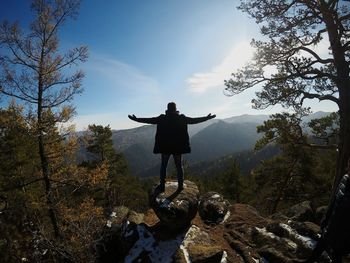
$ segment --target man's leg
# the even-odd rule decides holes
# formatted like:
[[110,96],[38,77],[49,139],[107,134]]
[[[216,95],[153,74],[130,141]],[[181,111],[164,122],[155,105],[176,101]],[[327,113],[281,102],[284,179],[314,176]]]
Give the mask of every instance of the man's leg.
[[173,155],[173,156],[177,172],[178,185],[178,189],[181,190],[183,189],[183,185],[184,175],[182,164],[182,155],[180,154],[177,154]]
[[167,166],[170,156],[170,154],[161,154],[161,161],[160,178],[160,190],[164,191],[165,189],[165,184],[166,174]]

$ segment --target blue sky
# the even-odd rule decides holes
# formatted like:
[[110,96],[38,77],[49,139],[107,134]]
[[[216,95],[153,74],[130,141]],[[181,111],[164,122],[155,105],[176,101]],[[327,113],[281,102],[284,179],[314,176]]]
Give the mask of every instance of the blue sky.
[[[84,0],[77,20],[69,20],[60,31],[61,48],[66,49],[85,44],[89,47],[89,61],[81,65],[86,74],[83,84],[84,92],[73,100],[77,111],[74,121],[77,130],[82,130],[92,123],[105,125],[109,124],[114,129],[124,129],[141,125],[128,119],[127,114],[146,117],[159,115],[164,112],[168,101],[176,101],[179,111],[190,116],[199,116],[214,112],[219,119],[244,114],[269,114],[282,110],[277,106],[264,111],[252,110],[250,102],[254,95],[253,89],[233,97],[223,96],[224,79],[228,79],[231,72],[244,65],[252,53],[249,43],[252,38],[259,38],[259,31],[257,25],[243,13],[236,9],[239,1],[235,0],[127,0],[123,1],[119,0]],[[1,20],[18,21],[26,28],[31,17],[29,0],[2,0],[0,15]],[[332,103],[319,103],[311,102],[314,111],[322,110],[327,111],[336,110]]]

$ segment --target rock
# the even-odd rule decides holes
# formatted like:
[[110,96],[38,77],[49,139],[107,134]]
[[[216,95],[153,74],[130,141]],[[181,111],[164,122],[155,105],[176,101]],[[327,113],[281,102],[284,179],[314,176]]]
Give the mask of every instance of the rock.
[[143,222],[144,214],[140,213],[138,213],[124,206],[118,206],[113,209],[112,213],[111,213],[107,222],[107,226],[110,227],[113,225],[120,225],[127,221],[128,221],[132,222],[136,224],[141,224],[139,223]]
[[321,223],[327,211],[328,207],[329,206],[321,206],[316,209],[315,216],[315,222],[319,225],[321,225]]
[[[311,254],[312,250],[316,243],[312,238],[305,236],[301,235],[293,228],[289,225],[284,223],[278,222],[273,222],[268,224],[266,228],[258,228],[256,227],[252,229],[252,239],[254,243],[258,250],[258,252],[263,258],[272,257],[272,262],[297,262],[304,259],[308,258]],[[285,261],[278,261],[281,254]]]
[[[155,186],[150,190],[149,195],[151,207],[145,215],[139,214],[124,207],[115,208],[104,229],[108,232],[103,234],[98,252],[105,251],[97,254],[97,263],[121,262],[184,263],[190,262],[197,263],[248,263],[265,262],[292,263],[301,262],[310,256],[312,249],[316,243],[320,229],[316,224],[305,220],[311,217],[312,210],[309,203],[303,203],[273,217],[265,218],[259,214],[257,210],[251,206],[237,203],[227,208],[228,212],[224,222],[220,224],[207,224],[202,221],[211,222],[217,222],[223,218],[222,214],[217,217],[218,212],[207,212],[209,207],[216,211],[225,203],[223,197],[217,198],[222,202],[219,206],[203,205],[209,200],[216,199],[215,193],[208,193],[201,198],[200,212],[196,215],[198,205],[198,189],[195,184],[185,180],[184,191],[177,191],[177,182],[168,182],[164,193],[159,193]],[[329,263],[329,259],[323,257],[320,262]],[[299,222],[290,218],[297,218],[303,220]]]
[[188,262],[182,250],[180,249],[178,249],[174,254],[172,257],[172,263],[186,263]]
[[269,216],[269,220],[270,219],[281,222],[286,222],[291,219],[287,216],[279,212],[277,212]]
[[261,262],[278,263],[291,263],[295,262],[284,254],[274,248],[267,246],[263,246],[265,247],[260,248],[258,252],[262,257],[265,260]]
[[[287,238],[283,237],[280,237],[273,233],[268,231],[266,228],[253,228],[251,233],[252,235],[252,239],[257,246],[260,247],[264,246],[270,248],[272,248],[282,254],[287,256],[295,254],[297,250],[297,244],[291,240]],[[260,256],[265,256],[263,255],[259,252]]]
[[105,227],[102,233],[101,237],[94,247],[97,256],[96,262],[106,263],[111,262],[115,262],[115,259],[122,259],[128,252],[138,238],[137,233],[137,224],[141,223],[143,219],[143,214],[137,213],[124,206],[119,206],[114,208],[108,219]]
[[217,224],[223,221],[228,211],[229,205],[230,205],[228,201],[223,198],[223,196],[218,193],[214,192],[209,192],[205,194],[200,198],[199,208],[198,211],[200,216],[205,223],[210,223]]
[[288,224],[298,233],[298,234],[309,237],[315,240],[318,240],[320,236],[321,230],[319,226],[314,223],[310,222],[301,222],[293,221]]
[[[166,229],[157,227],[149,227],[143,224],[137,225],[136,232],[137,240],[132,240],[133,246],[129,249],[128,253],[121,262],[151,262],[155,263],[172,262],[179,263],[194,262],[221,262],[213,260],[221,259],[224,253],[222,248],[216,245],[212,242],[208,233],[193,225],[189,229],[185,231],[164,239],[165,234],[159,233],[159,231],[167,231]],[[126,236],[129,232],[125,232]]]
[[309,201],[304,201],[304,202],[297,204],[293,206],[287,210],[282,212],[284,214],[294,221],[305,222],[303,221],[308,221],[313,222],[314,220],[314,215],[313,210],[311,206],[311,202]]
[[121,262],[128,253],[138,238],[138,234],[135,230],[137,229],[137,225],[128,221],[122,225],[113,224],[110,228],[106,226],[98,242],[94,245],[94,249],[96,253],[96,263],[104,263]]
[[127,220],[136,224],[140,224],[142,223],[144,218],[144,214],[142,213],[138,213],[134,211],[130,210],[127,217]]
[[188,248],[188,253],[192,263],[220,263],[224,254],[224,252],[222,248],[218,246],[212,245],[213,246],[208,245],[204,246],[203,245],[199,245],[191,244]]
[[268,224],[268,220],[262,217],[254,207],[244,204],[237,204],[239,203],[232,205],[229,209],[230,215],[226,222],[225,223],[225,227],[228,229],[242,230],[257,226],[260,227],[264,227]]
[[136,241],[140,239],[139,227],[146,227],[142,224],[138,225],[132,222],[126,221],[122,226],[121,230],[121,234],[118,245],[119,254],[123,257],[128,254],[131,248],[135,245]]
[[255,227],[259,227],[264,228],[269,222],[259,214],[256,209],[251,206],[244,204],[238,204],[238,203],[231,206],[229,210],[230,211],[230,215],[224,225],[225,226],[224,237],[226,241],[238,257],[232,262],[244,262],[249,263],[260,262],[261,257],[256,251],[257,244],[252,240],[252,229]]
[[266,226],[266,230],[274,234],[279,237],[282,237],[289,238],[290,234],[288,230],[284,227],[283,226],[283,225],[278,222],[272,222]]
[[184,188],[181,192],[177,191],[177,182],[170,181],[166,183],[165,188],[165,192],[159,194],[158,188],[155,186],[150,190],[149,195],[149,202],[151,207],[160,220],[160,222],[162,225],[167,227],[168,231],[172,232],[176,232],[190,226],[191,221],[195,216],[197,212],[198,208],[198,198],[199,192],[198,188],[195,183],[187,180],[184,183]]
[[238,254],[240,258],[242,258],[244,262],[251,263],[260,262],[256,260],[260,259],[260,256],[255,251],[253,247],[251,247],[249,241],[243,235],[238,232],[234,230],[232,230],[224,234],[224,237],[232,249]]

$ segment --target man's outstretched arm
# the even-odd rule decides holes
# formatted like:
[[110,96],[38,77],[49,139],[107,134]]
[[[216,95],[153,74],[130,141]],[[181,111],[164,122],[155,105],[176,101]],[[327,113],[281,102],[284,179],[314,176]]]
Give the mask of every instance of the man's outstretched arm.
[[158,122],[158,117],[146,118],[137,118],[134,114],[132,115],[128,115],[129,119],[130,119],[137,122],[151,124],[157,124]]
[[213,116],[211,113],[207,115],[208,116],[194,118],[188,117],[186,117],[186,120],[187,124],[195,124],[203,122],[216,117],[215,113]]

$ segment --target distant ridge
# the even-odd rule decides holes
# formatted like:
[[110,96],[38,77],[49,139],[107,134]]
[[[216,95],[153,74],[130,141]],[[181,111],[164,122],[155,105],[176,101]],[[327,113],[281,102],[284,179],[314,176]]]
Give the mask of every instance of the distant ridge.
[[[215,119],[202,123],[194,125],[189,125],[189,134],[191,138],[192,153],[184,156],[189,166],[199,162],[210,161],[226,156],[252,150],[256,141],[261,135],[256,132],[256,127],[269,119],[269,115],[253,115],[245,114],[223,119]],[[112,137],[115,149],[124,154],[131,170],[132,174],[137,175],[142,177],[149,173],[148,171],[152,171],[157,174],[159,169],[159,155],[153,154],[153,150],[154,138],[156,129],[156,125],[144,125],[136,128],[121,130],[113,130]],[[331,113],[318,111],[306,117],[304,121],[308,122],[312,119],[323,117]]]
[[228,118],[222,120],[229,123],[240,123],[245,122],[258,123],[262,123],[269,118],[269,115],[256,115],[242,114],[244,115],[235,116]]

